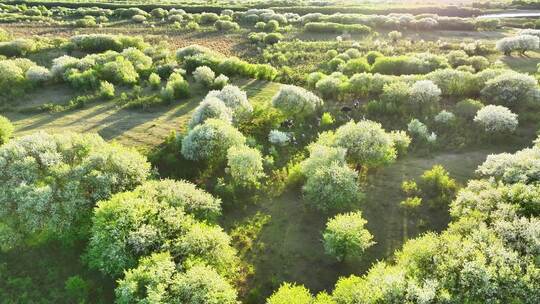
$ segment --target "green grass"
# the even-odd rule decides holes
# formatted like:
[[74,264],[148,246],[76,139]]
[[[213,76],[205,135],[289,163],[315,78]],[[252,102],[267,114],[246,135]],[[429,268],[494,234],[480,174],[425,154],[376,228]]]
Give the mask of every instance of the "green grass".
[[350,260],[340,263],[324,253],[321,234],[327,220],[332,214],[322,214],[306,207],[299,189],[287,191],[282,196],[245,207],[226,208],[224,218],[226,228],[237,227],[250,222],[257,215],[267,216],[269,220],[252,239],[255,249],[246,257],[253,266],[254,273],[248,282],[246,290],[250,291],[245,297],[245,303],[261,303],[283,282],[293,282],[303,284],[314,292],[325,290],[330,291],[339,277],[355,274],[362,275],[377,261],[389,258],[408,239],[413,238],[426,231],[442,231],[450,220],[446,208],[435,210],[423,206],[417,215],[407,217],[398,204],[405,198],[401,190],[402,180],[417,179],[426,170],[437,164],[442,164],[461,185],[474,176],[474,169],[485,160],[488,154],[506,151],[511,152],[522,147],[504,145],[486,150],[481,150],[458,153],[443,153],[430,157],[411,155],[399,160],[393,165],[371,172],[368,178],[365,201],[357,205],[368,221],[367,228],[372,233],[377,244],[366,251],[362,259]]
[[[15,127],[15,136],[25,135],[38,131],[54,132],[70,131],[86,133],[90,132],[97,133],[107,140],[114,140],[126,145],[144,149],[159,145],[171,131],[183,129],[190,118],[192,112],[205,95],[199,95],[186,100],[175,102],[168,106],[159,106],[146,110],[122,109],[112,102],[96,103],[90,104],[82,109],[57,113],[40,113],[10,112],[5,114],[13,123]],[[65,102],[76,95],[74,91],[63,86],[47,88],[20,99],[29,101],[23,107],[35,106],[52,101],[59,103]],[[233,82],[247,92],[251,102],[258,102],[269,100],[279,88],[279,84],[262,81],[250,80],[238,80]]]

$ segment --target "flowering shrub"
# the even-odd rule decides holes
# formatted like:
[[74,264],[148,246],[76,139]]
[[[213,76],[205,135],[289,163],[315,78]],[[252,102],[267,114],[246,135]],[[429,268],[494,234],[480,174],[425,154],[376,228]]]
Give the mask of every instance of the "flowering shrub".
[[392,139],[394,146],[399,156],[400,155],[405,155],[409,146],[411,142],[411,138],[409,137],[405,131],[391,131],[389,134]]
[[338,128],[335,133],[335,145],[347,149],[347,156],[353,163],[367,167],[375,167],[386,164],[392,163],[396,158],[396,152],[392,138],[382,127],[381,124],[367,120],[363,120],[356,123],[353,120]]
[[253,108],[251,104],[247,98],[247,94],[236,86],[232,85],[225,85],[220,91],[214,90],[208,93],[206,98],[214,97],[222,100],[225,105],[230,108],[233,114],[233,118],[237,121],[248,116],[253,112]]
[[306,177],[312,176],[318,168],[324,167],[328,166],[333,163],[337,163],[341,165],[346,165],[345,156],[347,151],[343,148],[337,147],[331,147],[319,144],[314,144],[309,147],[310,156],[306,159],[300,163],[300,167],[302,174]]
[[289,143],[290,139],[291,139],[289,134],[288,133],[277,130],[271,130],[268,135],[268,139],[270,143],[278,146],[285,146]]
[[214,25],[218,31],[223,31],[225,32],[230,31],[234,31],[239,30],[240,26],[235,22],[224,20],[219,20],[215,22]]
[[222,74],[221,74],[215,78],[214,81],[213,86],[217,89],[222,89],[228,84],[229,78],[226,76]]
[[230,108],[228,108],[222,100],[215,97],[208,97],[203,100],[195,110],[193,115],[189,123],[189,128],[193,128],[198,125],[204,123],[205,120],[211,118],[219,119],[229,123],[233,122],[232,121],[232,112]]
[[440,124],[446,124],[444,125],[451,123],[455,120],[455,115],[451,112],[445,111],[447,110],[443,110],[440,112],[434,117],[434,121]]
[[149,175],[150,167],[145,158],[136,151],[113,144],[107,144],[99,135],[87,134],[83,135],[71,133],[51,135],[43,132],[15,139],[0,147],[0,161],[3,165],[3,170],[0,176],[0,200],[5,203],[0,205],[0,213],[4,223],[10,223],[7,233],[12,233],[14,238],[20,238],[37,233],[47,232],[58,238],[77,238],[85,235],[90,213],[95,203],[100,200],[109,198],[114,193],[131,189],[145,180]]
[[418,112],[423,113],[429,113],[431,109],[436,108],[441,98],[441,91],[438,86],[429,80],[420,80],[413,84],[410,90],[410,100],[414,109]]
[[487,81],[485,86],[481,92],[482,97],[486,102],[496,104],[502,105],[513,108],[521,104],[524,104],[534,99],[538,95],[539,91],[536,79],[534,77],[524,74],[509,72]]
[[359,203],[363,196],[357,181],[358,173],[347,166],[336,163],[331,163],[330,165],[318,167],[312,175],[308,177],[303,189],[306,202],[313,207],[321,211],[326,212],[330,210],[340,210]]
[[527,51],[538,50],[540,46],[540,39],[538,36],[526,35],[520,35],[513,37],[507,37],[497,41],[496,45],[496,49],[502,52],[506,55],[511,55],[512,52],[519,51],[522,55]]
[[475,116],[474,121],[484,128],[485,131],[491,133],[504,133],[511,132],[515,131],[518,125],[518,121],[517,114],[512,113],[509,109],[503,106],[489,105],[479,110]]
[[51,79],[51,75],[50,71],[46,68],[41,66],[33,66],[28,69],[26,73],[26,77],[30,82],[35,83],[42,83],[47,81]]
[[235,183],[242,186],[250,186],[257,185],[260,178],[264,176],[263,167],[262,156],[259,150],[245,146],[232,146],[227,153],[227,163],[230,175]]
[[201,67],[197,67],[193,73],[193,78],[194,76],[195,81],[205,86],[211,86],[213,83],[215,79],[215,74],[212,70],[212,69],[206,66],[199,66]]
[[227,151],[230,147],[245,144],[246,139],[240,132],[228,123],[222,120],[210,118],[208,119],[202,124],[195,126],[183,139],[181,153],[186,159],[193,160],[213,161],[218,162],[225,160]]
[[100,201],[95,209],[90,241],[88,247],[88,259],[90,267],[115,277],[121,275],[124,270],[135,266],[139,258],[155,252],[171,251],[178,262],[183,262],[190,258],[195,258],[216,269],[221,274],[234,273],[235,257],[234,249],[230,245],[230,239],[226,233],[212,222],[221,211],[221,201],[190,183],[184,181],[162,180],[147,182],[131,191],[117,194],[106,200]]
[[314,94],[300,87],[289,85],[283,85],[272,99],[272,105],[281,111],[286,115],[301,119],[312,115],[322,106],[323,102],[321,99]]
[[328,98],[336,98],[342,90],[343,86],[343,82],[340,78],[336,77],[328,76],[321,79],[317,82],[315,86],[317,90],[323,97]]

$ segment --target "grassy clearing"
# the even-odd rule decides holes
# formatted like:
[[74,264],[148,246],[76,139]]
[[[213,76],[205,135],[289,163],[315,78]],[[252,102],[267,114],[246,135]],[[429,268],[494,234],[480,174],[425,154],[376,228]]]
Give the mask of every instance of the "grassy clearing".
[[[192,113],[204,96],[195,96],[190,99],[167,106],[156,107],[149,110],[138,110],[122,109],[112,102],[90,104],[82,109],[57,113],[23,113],[15,111],[5,114],[13,123],[16,129],[15,136],[19,136],[39,131],[55,132],[72,131],[85,133],[90,132],[98,133],[107,140],[114,140],[126,145],[144,149],[160,144],[171,131],[184,128]],[[252,102],[261,102],[270,99],[279,88],[279,84],[262,81],[249,80],[240,80],[233,82],[247,92],[248,96]],[[24,98],[31,102],[25,106],[37,106],[44,103],[54,101],[60,104],[70,99],[76,92],[65,88],[54,87],[41,90]]]
[[449,221],[448,212],[426,208],[419,214],[407,216],[399,206],[399,202],[404,199],[401,189],[401,182],[408,179],[416,179],[426,170],[437,164],[442,164],[461,185],[474,176],[474,169],[484,161],[487,155],[493,153],[512,152],[522,147],[514,146],[500,146],[484,150],[471,151],[462,153],[445,153],[431,157],[409,156],[399,160],[395,164],[372,173],[369,178],[365,202],[359,206],[368,222],[367,227],[373,235],[377,244],[366,251],[362,260],[350,260],[340,263],[324,253],[321,232],[324,228],[326,220],[334,214],[325,215],[306,208],[299,190],[292,190],[285,193],[280,197],[243,208],[229,208],[225,210],[225,226],[229,228],[245,225],[257,217],[265,216],[270,220],[253,237],[255,249],[249,256],[255,272],[248,283],[250,292],[246,296],[246,303],[260,303],[276,289],[283,281],[303,284],[313,291],[330,290],[338,278],[352,274],[360,275],[364,273],[377,261],[391,257],[394,251],[402,246],[405,241],[427,231],[442,231]]

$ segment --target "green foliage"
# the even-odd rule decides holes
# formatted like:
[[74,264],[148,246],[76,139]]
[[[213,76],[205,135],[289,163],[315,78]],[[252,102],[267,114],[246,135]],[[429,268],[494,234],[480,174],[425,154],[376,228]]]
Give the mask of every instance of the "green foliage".
[[479,110],[485,106],[481,102],[477,100],[471,99],[467,99],[461,101],[456,104],[455,112],[458,116],[463,118],[467,120],[468,121],[472,121],[478,111]]
[[434,205],[448,205],[456,195],[458,188],[457,182],[451,178],[449,174],[445,169],[445,168],[439,165],[435,165],[429,170],[425,171],[422,175],[419,183],[419,187],[424,199]]
[[373,237],[364,227],[367,222],[362,216],[361,212],[350,212],[352,213],[341,214],[337,215],[329,220],[323,233],[323,240],[326,253],[335,257],[338,261],[342,261],[347,257],[360,257],[365,250],[374,244]]
[[366,119],[356,123],[351,121],[337,129],[335,135],[335,145],[346,149],[348,159],[355,164],[367,167],[375,167],[391,163],[397,158],[396,152],[392,138],[382,127],[379,123],[373,122]]
[[538,91],[538,87],[537,80],[533,77],[528,75],[516,73],[506,73],[486,82],[486,86],[482,89],[481,94],[486,103],[502,105],[512,108],[516,108],[520,105],[526,104],[534,99]]
[[355,58],[357,59],[352,59],[348,61],[343,65],[342,70],[343,73],[350,76],[357,73],[369,72],[370,70],[370,66],[367,60],[363,58]]
[[259,178],[264,177],[262,156],[259,150],[245,146],[232,146],[227,153],[227,163],[230,174],[234,183],[244,187],[257,186]]
[[142,258],[137,268],[126,271],[125,276],[119,283],[115,291],[117,303],[175,303],[198,304],[226,303],[235,304],[237,295],[232,286],[210,267],[200,265],[196,265],[188,269],[183,273],[177,270],[171,256],[168,252],[152,254],[148,257]]
[[229,124],[221,120],[215,119],[207,119],[204,123],[193,128],[182,140],[182,155],[186,158],[192,160],[205,160],[211,162],[220,162],[225,160],[228,149],[231,147],[244,144],[246,140],[244,136],[239,131]]
[[14,127],[9,120],[5,117],[1,115],[0,116],[0,146],[7,143],[10,139],[13,133],[14,129]]
[[302,285],[296,285],[288,283],[285,283],[280,286],[280,288],[266,300],[266,304],[313,304],[313,298],[309,290]]
[[162,97],[164,100],[171,101],[190,96],[190,90],[189,83],[178,73],[172,73],[169,78],[165,87],[162,91]]
[[101,83],[100,81],[100,86],[98,90],[98,94],[103,98],[108,99],[114,98],[115,94],[115,89],[114,85],[106,81],[102,81]]
[[304,25],[304,30],[308,32],[323,33],[336,33],[338,34],[344,32],[354,33],[367,35],[371,32],[371,28],[367,26],[359,24],[343,24],[328,22],[309,22]]
[[133,66],[132,62],[123,57],[117,57],[114,61],[107,62],[103,66],[99,68],[99,74],[101,79],[106,80],[112,83],[117,84],[134,84],[139,80],[139,75]]
[[229,243],[229,237],[217,226],[201,222],[197,220],[213,220],[220,212],[220,200],[203,191],[196,188],[193,184],[182,181],[165,180],[147,182],[133,191],[117,194],[109,200],[99,202],[94,214],[92,232],[87,256],[90,266],[112,276],[119,276],[125,269],[135,266],[139,257],[155,252],[170,251],[177,262],[187,262],[191,260],[201,260],[215,267],[222,273],[234,274],[235,254]]
[[[1,207],[1,212],[4,223],[8,223],[6,233],[11,233],[10,239],[17,240],[36,233],[49,233],[54,237],[67,239],[86,235],[92,207],[97,201],[108,198],[114,193],[131,189],[145,180],[149,176],[150,167],[145,158],[133,150],[114,144],[108,144],[97,135],[82,135],[71,133],[51,135],[44,133],[37,133],[11,141],[0,148],[0,162],[4,164],[3,173],[0,177],[0,196],[5,203]],[[15,242],[5,245],[16,246]]]
[[25,56],[35,51],[37,47],[34,41],[29,39],[24,39],[16,39],[12,41],[6,42],[0,42],[0,54],[9,57],[18,57]]
[[358,173],[345,165],[333,162],[327,166],[323,166],[317,167],[312,175],[308,176],[307,181],[303,188],[305,199],[308,204],[315,208],[324,212],[332,210],[342,210],[352,206],[358,205],[362,199],[363,195],[358,184]]
[[297,86],[283,85],[272,99],[272,105],[276,108],[282,111],[284,115],[300,119],[303,119],[314,114],[316,110],[323,105],[323,101],[311,92]]
[[155,90],[159,88],[161,85],[161,78],[158,74],[154,73],[151,73],[148,79],[149,83],[151,88]]

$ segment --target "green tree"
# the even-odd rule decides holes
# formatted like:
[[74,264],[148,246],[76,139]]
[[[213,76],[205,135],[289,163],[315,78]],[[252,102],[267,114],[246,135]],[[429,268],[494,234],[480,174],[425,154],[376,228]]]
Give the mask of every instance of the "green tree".
[[342,261],[347,257],[360,257],[365,250],[375,244],[373,237],[365,227],[364,227],[367,222],[362,216],[361,212],[350,212],[352,213],[341,214],[337,215],[328,221],[323,235],[324,245],[326,253],[336,257],[338,261]]

